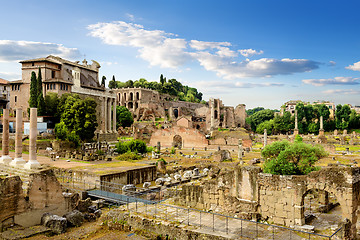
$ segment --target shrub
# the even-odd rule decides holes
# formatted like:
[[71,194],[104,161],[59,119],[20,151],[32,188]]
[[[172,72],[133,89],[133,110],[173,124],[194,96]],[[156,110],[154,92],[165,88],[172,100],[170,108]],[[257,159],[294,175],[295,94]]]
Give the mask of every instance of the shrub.
[[121,161],[128,161],[139,160],[143,158],[139,155],[135,153],[131,152],[128,152],[124,153],[118,156],[117,159]]
[[123,142],[119,141],[116,145],[116,151],[121,154],[128,152],[141,153],[145,153],[147,152],[147,148],[145,142],[141,140],[130,140],[132,141]]
[[170,151],[170,154],[175,154],[176,152],[176,150],[173,146]]
[[167,165],[167,161],[166,163],[165,159],[161,158],[158,160],[157,159],[156,166],[159,164],[157,163],[161,161],[164,162],[164,165]]
[[321,146],[314,146],[300,142],[295,142],[292,144],[286,141],[281,142],[275,142],[272,144],[267,146],[262,152],[262,157],[268,158],[265,162],[263,166],[264,172],[273,174],[278,175],[305,175],[313,171],[319,169],[313,165],[321,158],[327,156],[327,154]]

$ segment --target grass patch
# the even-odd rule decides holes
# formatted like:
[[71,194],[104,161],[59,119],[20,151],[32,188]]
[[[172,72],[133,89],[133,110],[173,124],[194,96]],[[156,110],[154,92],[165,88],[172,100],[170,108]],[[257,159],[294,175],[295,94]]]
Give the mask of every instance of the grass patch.
[[336,150],[337,151],[346,151],[346,148],[349,148],[350,151],[358,151],[360,150],[360,146],[349,145],[345,145],[335,144]]

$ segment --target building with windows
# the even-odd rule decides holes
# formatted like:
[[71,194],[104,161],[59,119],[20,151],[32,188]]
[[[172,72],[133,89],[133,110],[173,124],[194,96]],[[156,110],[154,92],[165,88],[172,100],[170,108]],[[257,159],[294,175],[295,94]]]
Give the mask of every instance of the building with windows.
[[49,93],[55,93],[59,96],[65,93],[77,93],[81,98],[92,97],[97,103],[98,134],[116,133],[115,122],[116,114],[113,114],[112,107],[116,105],[116,96],[112,90],[106,88],[99,83],[99,74],[100,64],[93,60],[91,65],[85,60],[81,63],[78,61],[74,62],[55,56],[50,55],[44,58],[33,59],[21,61],[22,69],[22,79],[10,82],[11,89],[10,94],[10,113],[15,114],[16,108],[20,107],[24,110],[23,113],[26,121],[27,115],[27,110],[29,106],[31,74],[35,72],[37,77],[40,69],[41,72],[43,85],[43,93],[44,97]]
[[9,81],[0,78],[0,109],[4,109],[9,107],[10,97],[10,86]]

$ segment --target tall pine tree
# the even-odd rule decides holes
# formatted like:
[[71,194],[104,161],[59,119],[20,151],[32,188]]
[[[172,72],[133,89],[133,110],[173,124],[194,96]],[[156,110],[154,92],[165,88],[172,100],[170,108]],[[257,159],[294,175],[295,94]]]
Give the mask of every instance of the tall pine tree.
[[35,72],[33,71],[31,74],[30,92],[29,105],[31,107],[37,107],[37,103],[38,101],[37,97],[38,93],[37,88],[37,80]]

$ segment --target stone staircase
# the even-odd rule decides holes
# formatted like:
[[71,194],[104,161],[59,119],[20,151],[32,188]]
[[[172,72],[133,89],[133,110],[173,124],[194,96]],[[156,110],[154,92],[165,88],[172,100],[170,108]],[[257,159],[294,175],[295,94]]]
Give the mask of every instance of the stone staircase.
[[40,170],[26,169],[22,168],[18,168],[3,164],[0,164],[0,175],[5,176],[19,176],[23,183],[22,187],[25,193],[29,186],[30,177],[30,174],[38,172]]

